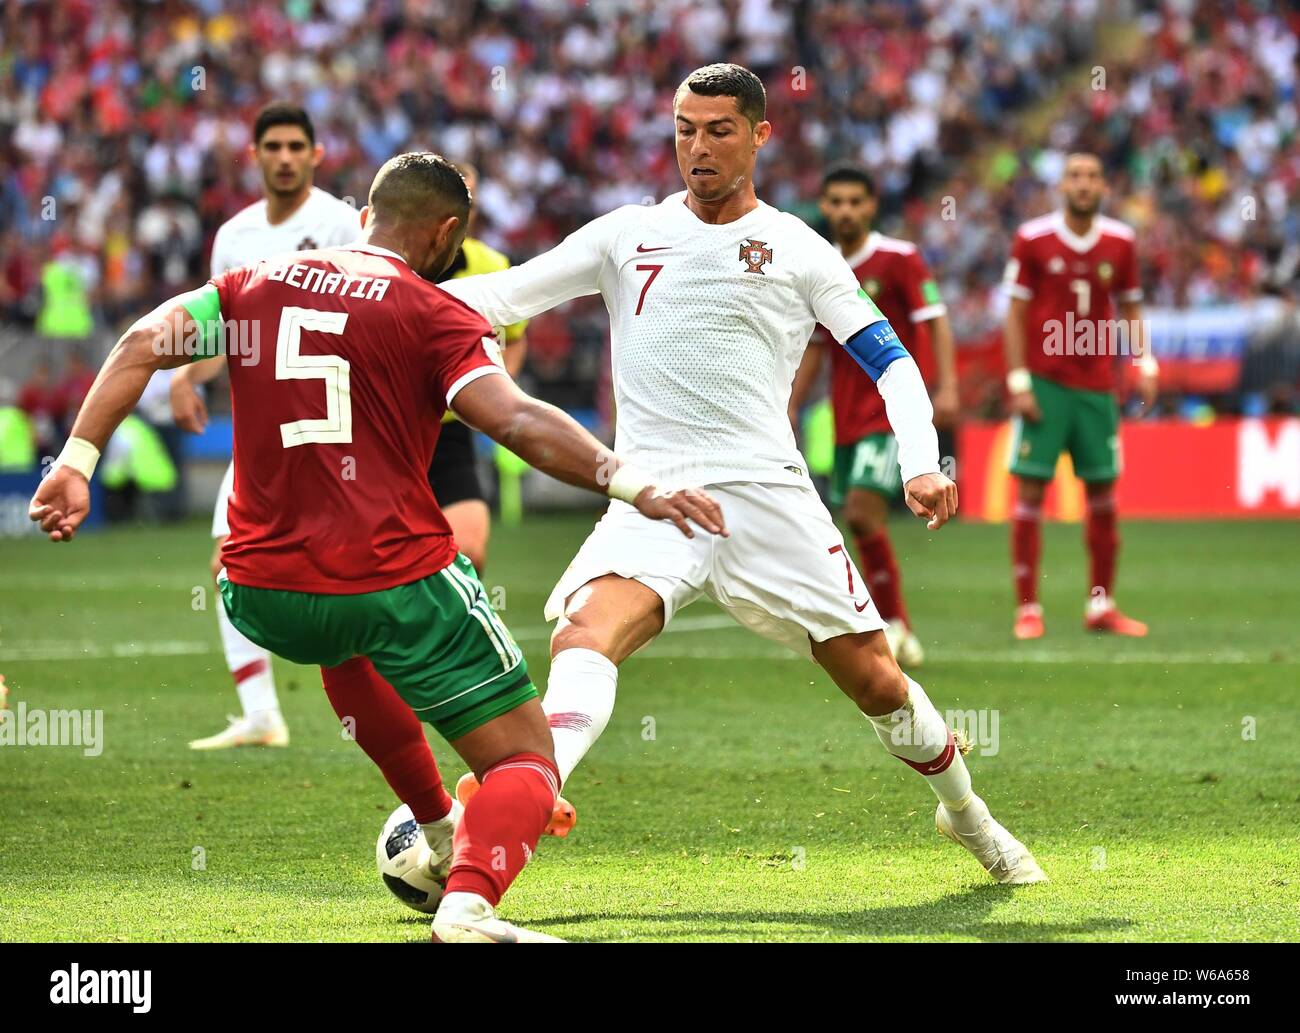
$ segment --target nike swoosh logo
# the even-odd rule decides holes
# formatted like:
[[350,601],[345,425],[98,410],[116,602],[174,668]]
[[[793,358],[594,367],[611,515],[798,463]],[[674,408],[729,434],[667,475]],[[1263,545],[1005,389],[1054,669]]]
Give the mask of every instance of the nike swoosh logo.
[[858,613],[863,612],[870,604],[869,600],[868,602],[861,604],[857,604],[855,601],[855,608]]
[[647,247],[643,244],[637,246],[637,251],[640,253],[645,253],[663,250],[671,249],[671,246],[663,246]]

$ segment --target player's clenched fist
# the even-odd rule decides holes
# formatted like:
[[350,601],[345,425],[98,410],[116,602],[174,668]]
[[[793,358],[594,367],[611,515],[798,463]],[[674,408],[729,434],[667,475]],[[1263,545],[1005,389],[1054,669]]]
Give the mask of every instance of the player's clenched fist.
[[69,541],[89,511],[89,485],[85,475],[67,466],[58,466],[41,482],[29,506],[29,518],[40,523],[41,530],[47,534],[52,542]]
[[693,521],[710,533],[728,536],[720,507],[709,495],[697,489],[685,489],[660,493],[651,485],[643,489],[637,496],[633,504],[639,512],[652,519],[671,520],[687,538],[694,538],[694,533],[687,521]]
[[938,529],[956,514],[958,506],[957,485],[941,473],[930,473],[914,477],[906,484],[906,503],[913,513],[927,520],[928,529]]

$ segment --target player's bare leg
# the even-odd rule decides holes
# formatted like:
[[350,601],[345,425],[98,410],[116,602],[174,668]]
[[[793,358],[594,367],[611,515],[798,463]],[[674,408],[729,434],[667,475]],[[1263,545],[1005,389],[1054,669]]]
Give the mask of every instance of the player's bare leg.
[[1025,640],[1041,638],[1045,631],[1042,609],[1038,596],[1038,572],[1041,555],[1041,537],[1042,509],[1048,481],[1023,476],[1016,478],[1016,498],[1011,530],[1011,545],[1013,577],[1017,600],[1016,615],[1013,632],[1016,639]]
[[450,743],[482,785],[466,807],[454,834],[455,854],[444,894],[431,926],[434,942],[556,942],[557,938],[520,928],[496,917],[493,909],[532,855],[551,814],[560,787],[550,731],[539,701],[535,697]]
[[901,672],[880,630],[838,636],[812,645],[814,657],[871,723],[884,748],[923,776],[940,801],[936,813],[936,826],[941,833],[969,850],[993,878],[1002,884],[1023,884],[1047,880],[1031,853],[992,817],[984,801],[974,793],[963,757],[964,748],[918,684]]
[[491,528],[490,510],[486,502],[478,499],[466,499],[443,507],[443,513],[449,524],[459,551],[469,559],[480,577],[484,574]]
[[885,630],[886,638],[900,665],[907,667],[919,666],[924,661],[924,651],[912,629],[903,596],[900,573],[888,531],[888,500],[878,492],[860,488],[852,488],[845,494],[843,514],[857,545],[861,571],[868,584],[870,595],[882,617],[889,625]]
[[[618,664],[659,634],[664,625],[663,601],[655,591],[637,581],[612,574],[593,579],[570,596],[551,640],[551,666],[543,705],[552,733],[561,786],[605,729],[615,704]],[[565,836],[577,821],[575,809],[561,797],[546,831],[550,835]],[[479,784],[469,773],[457,784],[457,797],[463,804],[472,797]]]
[[1086,483],[1087,511],[1085,525],[1085,539],[1090,559],[1090,594],[1084,624],[1089,630],[1133,637],[1145,637],[1148,632],[1147,625],[1120,612],[1113,599],[1113,587],[1120,543],[1113,481]]
[[[225,657],[241,703],[242,713],[238,716],[230,716],[227,729],[212,736],[190,741],[190,749],[211,750],[245,746],[268,746],[283,747],[289,745],[289,733],[281,713],[275,688],[270,653],[247,638],[230,621],[219,593],[216,600],[217,616]],[[220,556],[222,546],[228,536],[215,538],[210,567],[214,581],[222,566]]]

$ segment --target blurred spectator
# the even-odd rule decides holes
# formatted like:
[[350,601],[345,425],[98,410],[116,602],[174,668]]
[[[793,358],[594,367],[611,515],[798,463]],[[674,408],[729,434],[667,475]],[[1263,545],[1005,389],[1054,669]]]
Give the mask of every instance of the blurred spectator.
[[[1109,212],[1135,225],[1149,305],[1189,307],[1249,298],[1269,273],[1272,257],[1300,246],[1300,139],[1296,92],[1300,12],[1281,0],[901,0],[881,5],[848,0],[303,0],[277,5],[253,0],[64,0],[58,4],[10,3],[0,15],[0,307],[9,321],[55,320],[58,336],[94,316],[107,331],[203,274],[215,227],[258,196],[259,180],[244,151],[255,110],[272,97],[301,103],[311,112],[327,155],[315,181],[337,195],[363,199],[375,167],[397,150],[427,146],[479,165],[479,234],[517,259],[530,257],[597,214],[681,189],[671,146],[671,93],[691,67],[718,59],[747,62],[765,77],[775,132],[759,168],[761,194],[772,203],[810,217],[821,171],[831,161],[853,157],[874,169],[882,190],[881,229],[918,240],[941,280],[960,342],[986,343],[989,308],[1016,224],[1056,206],[1054,186],[1067,152],[1087,148],[1102,155],[1112,184]],[[564,312],[574,323],[535,346],[530,368],[542,391],[592,401],[604,330],[599,309],[580,302]],[[1051,109],[1034,130],[1017,113],[1041,102]],[[1106,25],[1108,45],[1135,56],[1121,61],[1099,53],[1098,31]]]
[[17,403],[30,422],[36,445],[41,455],[52,454],[61,445],[60,428],[63,416],[63,397],[54,382],[48,361],[39,360],[18,394]]

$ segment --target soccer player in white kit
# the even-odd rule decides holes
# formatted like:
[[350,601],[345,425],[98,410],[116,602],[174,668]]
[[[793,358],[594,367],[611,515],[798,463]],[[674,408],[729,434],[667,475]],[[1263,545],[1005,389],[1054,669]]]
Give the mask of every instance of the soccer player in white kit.
[[730,534],[684,536],[669,524],[650,522],[624,501],[614,501],[561,578],[545,607],[547,619],[557,619],[545,705],[559,769],[564,780],[598,737],[613,711],[618,664],[657,635],[679,609],[706,594],[740,623],[818,662],[867,717],[885,748],[923,775],[939,799],[935,823],[942,834],[968,848],[992,877],[1005,884],[1046,880],[1032,854],[996,821],[972,788],[961,746],[919,684],[902,673],[886,642],[881,619],[836,527],[812,485],[786,415],[792,380],[815,323],[825,325],[876,381],[895,434],[907,505],[936,530],[957,510],[956,486],[941,474],[930,401],[919,370],[835,248],[798,219],[758,201],[752,180],[756,157],[770,136],[762,82],[746,68],[723,63],[696,70],[679,86],[674,103],[676,154],[687,189],[654,206],[626,205],[580,228],[551,251],[515,268],[440,285],[500,326],[529,317],[575,297],[601,293],[610,315],[617,419],[616,451],[624,460],[609,494],[624,499],[651,485],[700,486],[720,505]]
[[[301,108],[276,103],[261,110],[256,120],[248,156],[259,165],[264,181],[264,198],[240,211],[216,231],[211,258],[211,277],[230,269],[288,252],[328,247],[352,242],[360,233],[359,214],[352,206],[313,185],[314,172],[323,157],[323,146],[316,142],[311,118]],[[231,717],[228,727],[215,735],[191,741],[191,749],[207,750],[247,745],[287,746],[290,737],[281,713],[273,678],[270,653],[249,640],[231,624],[219,597],[216,608],[224,653],[241,703],[242,714]],[[199,433],[206,424],[206,412],[198,386],[219,374],[224,365],[224,356],[183,366],[171,376],[172,409],[178,427]],[[214,579],[220,567],[220,549],[228,535],[227,506],[233,483],[233,462],[225,473],[214,508],[212,535],[215,541],[211,564]]]

